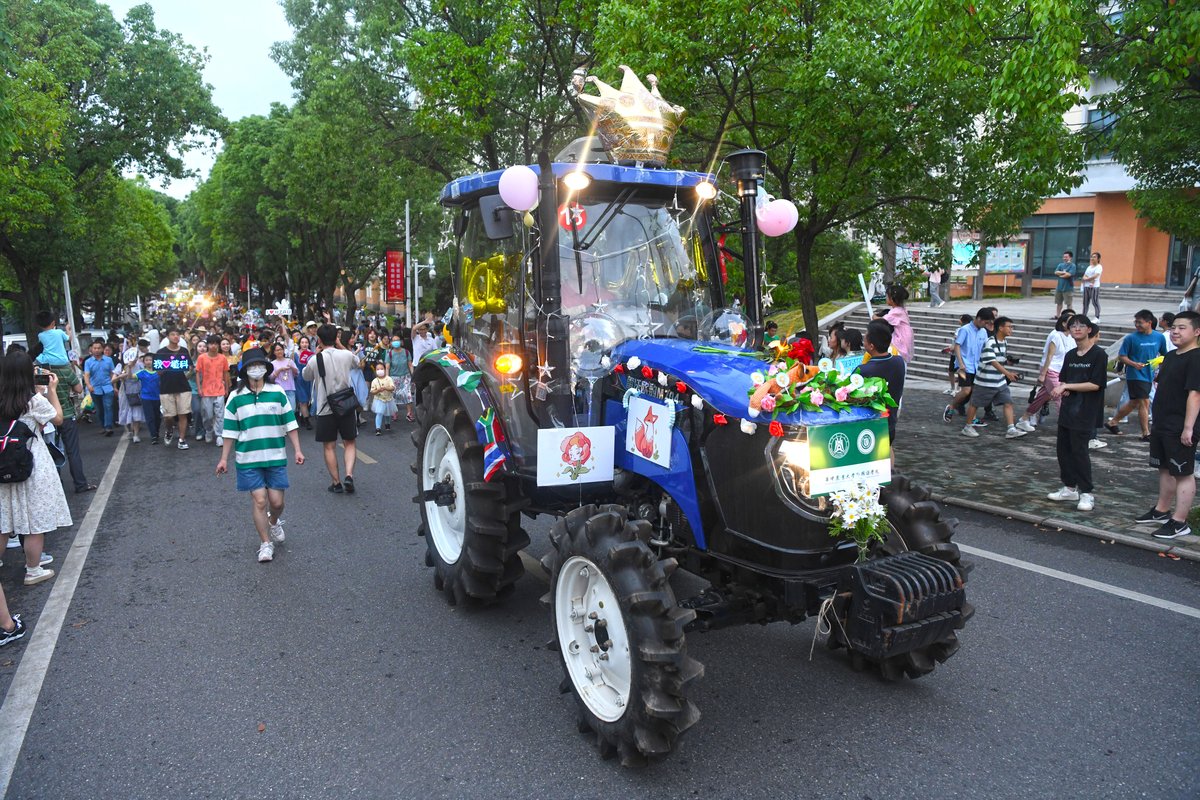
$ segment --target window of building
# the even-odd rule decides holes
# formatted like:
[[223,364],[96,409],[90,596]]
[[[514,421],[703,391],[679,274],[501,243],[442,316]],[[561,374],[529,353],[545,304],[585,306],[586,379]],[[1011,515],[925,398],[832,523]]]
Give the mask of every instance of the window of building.
[[1094,216],[1091,212],[1074,214],[1046,214],[1034,215],[1025,219],[1022,225],[1023,232],[1029,234],[1032,272],[1034,278],[1053,278],[1055,268],[1061,261],[1064,250],[1073,250],[1075,262],[1086,264],[1090,256]]
[[1192,276],[1200,267],[1200,243],[1192,243],[1172,237],[1167,277],[1167,288],[1185,288],[1190,281]]
[[1111,142],[1117,117],[1113,112],[1097,108],[1090,108],[1087,113],[1087,139],[1088,153],[1091,158],[1102,159],[1111,158]]

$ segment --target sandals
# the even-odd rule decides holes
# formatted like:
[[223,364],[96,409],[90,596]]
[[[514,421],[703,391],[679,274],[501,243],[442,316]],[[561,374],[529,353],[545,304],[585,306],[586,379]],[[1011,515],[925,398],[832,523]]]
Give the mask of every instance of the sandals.
[[411,422],[415,422],[415,417],[413,414],[409,413],[406,417],[407,421],[411,423]]
[[1123,435],[1118,425],[1109,420],[1105,422],[1104,426],[1111,434],[1116,435]]

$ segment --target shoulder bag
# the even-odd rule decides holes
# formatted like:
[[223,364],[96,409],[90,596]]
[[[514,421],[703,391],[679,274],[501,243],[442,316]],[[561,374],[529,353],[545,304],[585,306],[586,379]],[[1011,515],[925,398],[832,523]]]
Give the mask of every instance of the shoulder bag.
[[334,415],[340,417],[356,413],[360,407],[359,403],[353,388],[349,387],[330,393],[326,381],[326,374],[323,362],[323,353],[317,355],[318,372],[324,389],[326,393],[325,406],[331,410]]

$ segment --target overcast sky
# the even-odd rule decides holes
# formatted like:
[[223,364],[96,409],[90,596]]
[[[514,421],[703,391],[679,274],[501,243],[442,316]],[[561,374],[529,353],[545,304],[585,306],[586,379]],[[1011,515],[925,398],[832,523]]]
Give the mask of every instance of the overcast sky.
[[[157,27],[176,33],[196,48],[207,51],[209,62],[204,72],[204,80],[212,85],[214,102],[228,119],[235,120],[251,114],[266,114],[273,102],[292,103],[292,92],[289,79],[270,58],[270,47],[274,42],[291,39],[291,30],[276,0],[147,0],[154,10]],[[216,153],[194,151],[188,154],[187,165],[206,177]],[[195,179],[157,186],[175,197],[183,198],[196,186]],[[136,0],[108,0],[115,18],[122,19],[130,8],[141,3]]]

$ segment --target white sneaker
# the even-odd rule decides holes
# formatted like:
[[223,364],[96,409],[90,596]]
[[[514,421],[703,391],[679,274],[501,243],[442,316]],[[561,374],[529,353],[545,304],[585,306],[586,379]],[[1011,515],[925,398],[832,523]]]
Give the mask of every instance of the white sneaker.
[[283,530],[284,521],[281,519],[275,523],[269,525],[269,536],[275,543],[282,544],[285,542],[286,536],[284,529]]
[[6,549],[18,549],[22,547],[22,544],[18,536],[13,535],[8,538]]
[[140,443],[141,441],[140,437],[136,435],[132,437],[132,442],[135,443]]
[[968,425],[961,430],[961,434],[968,437],[973,438],[978,438],[979,434],[975,427]]
[[1005,437],[1007,439],[1012,439],[1019,438],[1025,435],[1029,432],[1019,428],[1015,425],[1011,425],[1007,430]]
[[1108,443],[1104,441],[1097,438],[1093,438],[1088,442],[1088,446],[1089,450],[1101,449],[1107,447]]
[[216,447],[223,447],[224,440],[222,436],[216,436],[215,443]]
[[196,434],[195,439],[197,442],[205,440],[204,439],[204,434]]
[[32,569],[26,567],[25,575],[23,583],[27,586],[35,585],[42,582],[53,578],[55,574],[54,570],[46,569],[40,566]]
[[273,560],[274,550],[274,544],[269,541],[267,542],[262,542],[258,550],[257,560],[261,563],[271,562]]
[[1026,419],[1022,419],[1017,422],[1015,427],[1019,430],[1023,431],[1026,433],[1032,433],[1036,431],[1036,425]]
[[1094,496],[1089,493],[1080,493],[1079,500],[1077,506],[1077,510],[1082,511],[1092,511],[1095,503]]
[[1064,486],[1057,491],[1048,494],[1047,498],[1054,501],[1078,501],[1080,497],[1078,490]]

